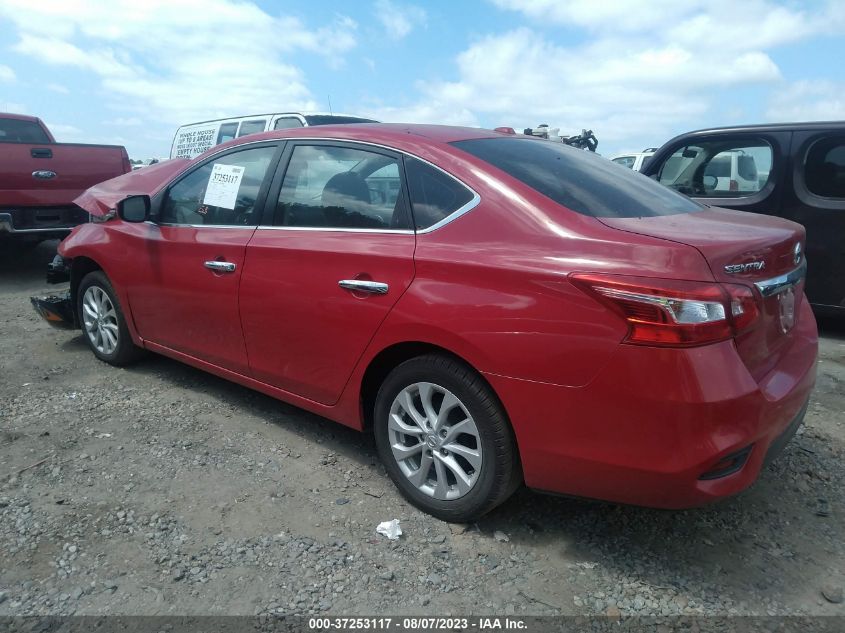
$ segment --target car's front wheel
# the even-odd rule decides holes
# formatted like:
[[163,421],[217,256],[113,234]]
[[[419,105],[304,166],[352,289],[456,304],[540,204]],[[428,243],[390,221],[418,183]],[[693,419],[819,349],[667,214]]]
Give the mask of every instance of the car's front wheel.
[[82,280],[77,292],[77,317],[87,342],[92,351],[99,359],[111,364],[119,366],[125,365],[135,360],[142,354],[142,350],[134,345],[127,327],[125,318],[112,286],[105,274],[101,271],[94,271],[86,275]]
[[376,399],[374,428],[379,454],[390,476],[405,498],[421,509],[443,520],[455,522],[465,522],[477,519],[507,499],[522,480],[513,434],[502,406],[482,377],[466,365],[446,356],[428,355],[406,361],[394,369],[385,380]]

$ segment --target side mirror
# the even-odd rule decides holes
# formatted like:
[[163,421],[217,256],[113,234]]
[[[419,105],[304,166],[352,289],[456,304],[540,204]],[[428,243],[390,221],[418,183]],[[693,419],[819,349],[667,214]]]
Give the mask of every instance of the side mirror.
[[702,183],[706,191],[710,191],[715,190],[718,184],[718,178],[713,175],[704,175]]
[[121,200],[117,205],[117,213],[120,218],[125,221],[135,223],[145,222],[149,217],[151,206],[151,198],[147,195],[134,195]]

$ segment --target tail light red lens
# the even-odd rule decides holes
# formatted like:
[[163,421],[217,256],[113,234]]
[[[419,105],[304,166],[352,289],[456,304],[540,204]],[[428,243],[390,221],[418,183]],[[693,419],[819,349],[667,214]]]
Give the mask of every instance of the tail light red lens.
[[759,314],[753,290],[744,286],[713,283],[655,279],[624,276],[575,273],[569,276],[573,283],[624,318],[630,327],[626,342],[639,344],[669,346],[696,346],[729,339],[753,325]]

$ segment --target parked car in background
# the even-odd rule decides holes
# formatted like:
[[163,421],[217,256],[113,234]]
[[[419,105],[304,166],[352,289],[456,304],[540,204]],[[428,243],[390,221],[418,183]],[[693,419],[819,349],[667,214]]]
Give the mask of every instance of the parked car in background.
[[36,117],[4,113],[0,113],[0,239],[13,239],[18,242],[36,243],[40,240],[66,236],[71,228],[88,220],[88,214],[73,204],[73,200],[92,185],[130,171],[129,158],[124,147],[119,146],[58,143],[41,120]]
[[657,151],[643,172],[662,183],[703,203],[786,218],[802,224],[807,232],[806,252],[809,268],[807,283],[808,298],[818,313],[845,316],[845,122],[812,122],[746,126],[700,130],[681,135],[669,141]]
[[184,125],[177,129],[170,153],[170,158],[194,158],[214,146],[233,139],[265,131],[314,126],[359,123],[374,123],[374,120],[351,115],[315,112],[311,113],[290,112],[270,114],[256,115],[206,121]]
[[774,458],[801,423],[816,373],[818,332],[804,295],[803,227],[783,219],[709,208],[594,154],[556,142],[471,128],[377,124],[268,132],[229,142],[194,160],[174,159],[92,187],[77,202],[103,221],[79,227],[59,245],[59,263],[71,281],[64,312],[36,297],[34,306],[54,324],[69,313],[97,358],[119,366],[136,359],[142,349],[161,353],[361,430],[372,429],[386,470],[408,501],[444,520],[468,522],[503,502],[523,482],[534,489],[667,508],[690,507],[736,493],[753,483],[765,461]]
[[654,147],[646,150],[642,152],[618,155],[611,158],[611,161],[638,172],[642,171],[651,159],[655,151]]

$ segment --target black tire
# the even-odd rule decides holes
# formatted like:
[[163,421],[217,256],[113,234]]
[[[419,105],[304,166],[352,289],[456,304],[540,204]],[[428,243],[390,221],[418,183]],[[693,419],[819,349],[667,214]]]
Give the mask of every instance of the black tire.
[[[377,395],[374,412],[374,432],[379,455],[389,475],[404,497],[418,508],[444,521],[464,523],[476,520],[505,501],[523,481],[513,432],[501,403],[481,376],[471,368],[457,360],[444,355],[432,354],[411,359],[399,365],[387,376]],[[462,496],[452,499],[437,499],[418,488],[402,470],[391,449],[391,441],[396,437],[387,425],[394,402],[403,391],[417,383],[431,383],[452,393],[474,421],[481,450],[481,463],[474,485]],[[433,460],[438,449],[428,450],[423,447]],[[430,472],[435,472],[434,480],[439,478],[432,464]],[[420,446],[426,441],[419,435]],[[408,438],[413,442],[413,434],[407,434]],[[427,475],[424,481],[431,482]],[[425,487],[434,487],[427,482]]]
[[[106,275],[101,271],[93,271],[84,276],[80,283],[77,292],[76,312],[78,321],[83,333],[83,337],[91,350],[98,359],[115,366],[123,366],[138,360],[145,351],[133,344],[122,309],[112,286]],[[86,326],[86,314],[83,307],[86,294],[90,289],[94,293],[103,293],[108,299],[113,307],[114,317],[114,324],[116,331],[116,343],[113,348],[98,349],[96,334]],[[92,321],[88,316],[87,321]]]

